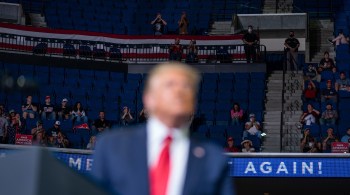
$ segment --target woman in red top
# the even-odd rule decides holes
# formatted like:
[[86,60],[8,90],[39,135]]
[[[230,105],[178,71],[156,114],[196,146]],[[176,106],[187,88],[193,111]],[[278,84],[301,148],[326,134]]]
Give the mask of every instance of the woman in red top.
[[230,136],[227,140],[227,147],[224,148],[224,151],[227,152],[239,152],[239,149],[238,148],[234,146],[234,139],[231,137]]
[[310,81],[307,87],[304,91],[304,95],[305,101],[309,102],[310,101],[315,101],[315,100],[317,96],[317,90],[315,85],[313,81],[310,78]]

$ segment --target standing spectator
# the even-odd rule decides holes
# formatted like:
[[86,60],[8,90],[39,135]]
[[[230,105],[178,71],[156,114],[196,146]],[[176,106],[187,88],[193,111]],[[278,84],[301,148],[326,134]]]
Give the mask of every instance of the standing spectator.
[[299,70],[298,69],[297,63],[298,57],[298,49],[300,45],[300,44],[299,40],[294,37],[295,36],[294,31],[290,31],[289,34],[289,38],[286,39],[284,45],[286,47],[287,63],[287,68],[288,70],[292,70],[291,62],[293,64],[294,70],[295,71]]
[[324,52],[324,58],[322,58],[319,64],[319,68],[321,68],[321,71],[334,71],[332,70],[336,67],[335,66],[333,59],[332,60],[329,56],[329,52],[325,51],[327,52]]
[[87,145],[86,149],[90,150],[94,150],[95,149],[96,141],[96,136],[91,136],[88,144]]
[[56,119],[56,116],[54,110],[54,106],[55,105],[51,104],[51,98],[50,96],[46,96],[45,99],[45,103],[42,107],[40,111],[41,116],[41,120],[43,121],[47,119],[54,120]]
[[332,104],[328,103],[326,106],[326,110],[323,112],[320,120],[320,124],[323,125],[333,125],[335,124],[338,117],[338,114],[336,110],[334,110]]
[[182,12],[182,14],[180,20],[178,21],[179,29],[179,33],[180,35],[184,35],[188,34],[189,19],[188,21],[187,17],[186,12]]
[[225,152],[239,152],[239,150],[236,146],[235,148],[234,142],[234,139],[231,137],[230,136],[227,140],[227,145],[224,149]]
[[62,99],[61,105],[56,109],[57,111],[58,119],[60,120],[64,120],[62,119],[66,117],[64,116],[68,114],[69,116],[71,113],[71,108],[66,104],[68,104],[68,100],[69,99],[66,98]]
[[4,117],[3,112],[3,108],[0,108],[0,144],[6,143],[5,142],[5,140],[8,134],[8,122],[6,118]]
[[256,52],[258,41],[258,37],[253,31],[253,27],[250,25],[249,24],[247,33],[245,33],[243,37],[244,47],[247,63],[255,62],[256,60]]
[[337,46],[341,44],[349,44],[349,43],[342,30],[340,32],[339,30],[338,36],[333,39],[334,40],[329,40],[333,45],[335,42],[336,47]]
[[175,39],[175,44],[171,45],[169,49],[170,58],[169,60],[181,61],[183,50],[182,45],[180,45],[180,39],[178,38]]
[[310,78],[309,81],[307,88],[304,91],[304,100],[307,102],[315,102],[317,97],[317,91],[316,87],[314,83]]
[[251,141],[249,140],[245,140],[241,142],[242,148],[242,152],[244,153],[248,153],[255,152],[255,150]]
[[49,137],[53,137],[55,141],[56,141],[58,133],[61,132],[60,126],[60,124],[61,126],[60,121],[56,121],[54,124],[54,126],[47,131],[47,136]]
[[347,77],[346,79],[346,75],[345,72],[341,71],[343,72],[340,72],[340,79],[337,79],[335,85],[335,86],[336,91],[340,91],[338,90],[345,91],[349,91],[350,81]]
[[326,88],[322,90],[321,101],[321,102],[325,102],[330,100],[334,102],[335,104],[337,101],[337,92],[332,86],[332,81],[330,80],[328,80],[326,84]]
[[97,131],[97,133],[100,133],[104,131],[105,129],[109,129],[111,126],[110,122],[109,121],[105,119],[105,113],[104,111],[100,111],[99,114],[99,118],[95,120],[93,125],[93,129]]
[[196,45],[196,40],[191,40],[189,46],[188,44],[187,51],[186,62],[192,63],[197,62],[198,62],[198,49]]
[[350,128],[348,128],[345,135],[343,137],[342,135],[341,142],[347,143],[350,143]]
[[232,125],[237,125],[241,124],[243,117],[243,109],[241,109],[239,104],[238,103],[234,103],[233,107],[230,112],[231,116]]
[[143,123],[147,122],[148,116],[149,118],[147,110],[144,108],[143,108],[139,114],[139,123]]
[[260,131],[261,127],[260,124],[257,120],[256,122],[255,114],[250,114],[249,117],[250,120],[247,123],[246,121],[245,127],[245,131],[243,133],[243,139],[246,139],[250,133],[250,135],[254,135],[258,137],[259,138],[261,138],[261,129]]
[[32,102],[32,96],[28,95],[30,96],[27,96],[26,100],[26,104],[22,106],[23,118],[26,119],[27,117],[31,118],[35,118],[35,116],[37,112],[37,106],[35,106]]
[[7,127],[8,144],[15,144],[15,138],[16,134],[21,133],[22,133],[22,124],[23,124],[20,118],[20,114],[14,112],[14,110],[10,110],[10,116],[8,128]]
[[85,111],[82,105],[81,106],[81,102],[76,102],[76,104],[75,104],[73,109],[72,114],[74,121],[79,122],[83,121],[85,124],[88,120],[88,119],[86,115]]
[[161,14],[159,13],[157,13],[157,15],[155,19],[151,22],[151,25],[153,25],[154,33],[156,35],[162,35],[164,32],[164,28],[167,24],[167,22],[163,19],[162,18]]
[[319,143],[316,142],[314,137],[310,135],[310,128],[309,130],[308,128],[304,130],[303,138],[301,139],[300,146],[301,152],[306,153],[315,153],[319,152]]
[[126,126],[127,125],[131,124],[134,120],[133,116],[132,116],[129,108],[125,106],[123,109],[123,111],[121,115],[121,124]]
[[45,128],[44,130],[43,125],[41,121],[38,121],[37,123],[37,127],[36,127],[31,130],[31,134],[33,135],[33,145],[44,146],[46,146],[45,133]]
[[316,123],[316,120],[320,113],[319,111],[313,108],[312,104],[308,104],[307,106],[307,110],[301,115],[300,119],[300,123],[307,125],[311,125]]
[[333,142],[337,142],[339,141],[337,137],[334,135],[334,131],[333,128],[328,128],[327,131],[327,137],[323,139],[322,144],[322,149],[324,153],[327,153],[331,152],[331,147]]

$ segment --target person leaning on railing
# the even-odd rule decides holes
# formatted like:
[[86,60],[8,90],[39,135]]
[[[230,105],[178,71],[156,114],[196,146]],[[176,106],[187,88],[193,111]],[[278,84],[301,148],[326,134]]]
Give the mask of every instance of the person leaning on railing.
[[247,62],[248,63],[255,62],[256,60],[256,52],[258,41],[258,37],[253,31],[253,27],[250,25],[249,24],[247,33],[244,34],[243,39],[242,39],[245,45],[244,46],[245,54]]

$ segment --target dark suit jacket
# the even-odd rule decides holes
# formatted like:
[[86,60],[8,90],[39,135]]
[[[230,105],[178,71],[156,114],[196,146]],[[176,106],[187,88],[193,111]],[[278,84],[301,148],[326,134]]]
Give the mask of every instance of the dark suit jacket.
[[[104,186],[122,195],[149,195],[149,173],[147,157],[147,133],[145,125],[138,127],[128,128],[107,133],[98,138],[96,149],[94,153],[94,163],[92,169],[93,176]],[[228,176],[228,167],[227,160],[222,154],[222,149],[211,144],[190,139],[190,148],[184,187],[182,195],[196,195],[233,194],[232,181]]]

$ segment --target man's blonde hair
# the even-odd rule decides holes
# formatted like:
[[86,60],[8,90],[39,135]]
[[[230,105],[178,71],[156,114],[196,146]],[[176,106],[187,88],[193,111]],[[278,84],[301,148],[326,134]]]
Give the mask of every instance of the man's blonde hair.
[[198,87],[201,77],[197,70],[194,68],[186,64],[178,62],[172,61],[168,62],[165,62],[157,65],[150,71],[146,82],[145,89],[144,91],[146,92],[148,91],[150,86],[150,82],[158,75],[164,72],[166,72],[174,70],[180,70],[186,73],[188,77],[191,81],[193,85],[194,93],[197,93],[198,89]]

